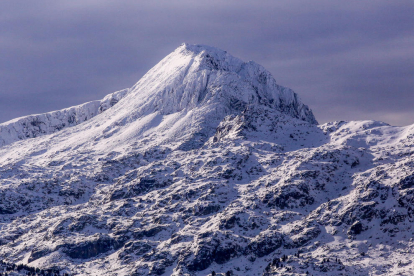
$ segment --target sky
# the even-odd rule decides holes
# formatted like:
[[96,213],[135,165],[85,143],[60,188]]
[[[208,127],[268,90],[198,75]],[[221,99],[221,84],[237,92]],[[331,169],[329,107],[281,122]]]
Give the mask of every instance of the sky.
[[313,111],[319,123],[341,120],[377,120],[400,126],[414,123],[414,1],[364,0],[308,0],[248,1],[244,0],[208,1],[139,1],[73,0],[69,1],[51,0],[24,1],[19,0],[5,0],[0,2],[0,123],[22,116],[56,110],[102,98],[109,93],[130,87],[138,81],[147,71],[182,43],[203,44],[220,48],[246,61],[253,60],[262,65],[272,73],[278,84],[292,88]]

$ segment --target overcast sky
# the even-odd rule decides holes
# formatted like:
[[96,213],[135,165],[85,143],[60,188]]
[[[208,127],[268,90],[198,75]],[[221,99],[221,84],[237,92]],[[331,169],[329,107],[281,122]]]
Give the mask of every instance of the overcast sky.
[[218,47],[244,60],[254,60],[269,70],[279,84],[292,88],[312,110],[320,123],[337,120],[358,120],[369,119],[380,120],[395,125],[414,124],[414,0],[336,1],[332,0],[224,1],[111,1],[97,0],[35,1],[5,0],[0,2],[0,123],[21,116],[55,110],[102,98],[107,94],[133,85],[153,66],[182,43],[203,44]]

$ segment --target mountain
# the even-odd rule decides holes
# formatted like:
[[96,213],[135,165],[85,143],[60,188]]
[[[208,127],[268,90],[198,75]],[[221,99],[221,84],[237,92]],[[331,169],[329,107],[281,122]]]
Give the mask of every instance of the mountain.
[[102,100],[54,112],[15,119],[0,125],[0,235],[0,256],[9,264],[19,264],[77,275],[208,275],[212,273],[236,275],[391,275],[412,274],[412,243],[414,174],[413,163],[414,126],[394,127],[376,121],[335,122],[319,125],[311,111],[292,90],[278,85],[269,72],[255,62],[244,62],[221,50],[208,46],[183,44],[154,67],[132,87],[109,95]]
[[[205,138],[212,133],[225,115],[237,114],[249,107],[259,105],[274,109],[311,123],[317,123],[312,113],[307,106],[303,104],[292,90],[278,85],[270,73],[261,66],[253,62],[244,62],[218,49],[205,46],[183,44],[153,68],[136,84],[132,88],[119,91],[109,95],[100,101],[91,102],[78,106],[58,111],[19,118],[0,125],[0,146],[9,144],[16,141],[54,133],[68,127],[75,126],[96,116],[114,105],[122,98],[126,98],[123,103],[106,114],[105,118],[99,118],[98,123],[104,121],[107,127],[103,130],[100,129],[96,132],[112,132],[121,125],[136,124],[125,128],[140,129],[144,131],[151,128],[153,133],[169,130],[168,136],[176,137],[185,134],[185,139],[190,139],[196,128],[200,132],[195,134]],[[168,121],[160,129],[159,121]],[[142,122],[148,120],[147,124]]]

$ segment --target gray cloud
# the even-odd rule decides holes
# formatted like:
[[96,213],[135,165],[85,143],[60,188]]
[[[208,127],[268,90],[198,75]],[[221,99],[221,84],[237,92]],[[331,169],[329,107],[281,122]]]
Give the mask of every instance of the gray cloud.
[[131,86],[149,69],[183,42],[205,44],[221,48],[245,60],[254,60],[268,69],[280,84],[293,88],[314,111],[319,121],[369,119],[382,120],[395,125],[414,124],[414,40],[412,36],[414,29],[414,1],[332,1],[328,0],[272,1],[90,1],[2,1],[0,8],[0,123],[18,116],[54,110],[100,98],[111,92]]

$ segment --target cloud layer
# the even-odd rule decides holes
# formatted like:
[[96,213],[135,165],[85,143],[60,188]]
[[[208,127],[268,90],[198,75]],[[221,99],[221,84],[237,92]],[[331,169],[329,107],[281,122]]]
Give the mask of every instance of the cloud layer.
[[280,84],[294,89],[313,110],[319,121],[376,119],[395,125],[414,124],[414,16],[414,4],[413,0],[389,1],[332,1],[328,0],[252,1],[84,1],[3,1],[0,5],[0,116],[0,123],[19,116],[54,110],[101,98],[107,94],[133,85],[139,78],[162,58],[184,42],[217,46],[245,60],[254,60],[268,69]]

